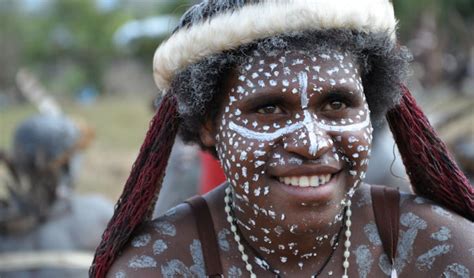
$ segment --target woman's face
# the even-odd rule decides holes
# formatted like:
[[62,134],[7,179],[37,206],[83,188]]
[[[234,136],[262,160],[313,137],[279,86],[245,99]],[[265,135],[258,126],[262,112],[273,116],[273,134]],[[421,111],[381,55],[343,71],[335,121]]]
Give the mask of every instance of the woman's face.
[[323,52],[316,54],[298,51],[283,52],[273,55],[254,52],[244,63],[231,73],[225,82],[223,89],[227,95],[223,101],[214,136],[217,151],[228,180],[234,189],[235,214],[249,218],[246,224],[252,226],[252,218],[267,218],[296,233],[301,229],[311,229],[311,223],[333,223],[340,213],[342,201],[351,196],[365,174],[370,151],[372,136],[370,113],[364,94],[357,62],[351,54],[337,51]]

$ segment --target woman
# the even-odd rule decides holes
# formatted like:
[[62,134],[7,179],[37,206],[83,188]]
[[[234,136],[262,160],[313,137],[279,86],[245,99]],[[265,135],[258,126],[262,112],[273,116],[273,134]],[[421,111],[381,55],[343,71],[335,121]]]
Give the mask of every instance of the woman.
[[[469,232],[474,224],[451,210],[473,220],[472,188],[434,135],[403,84],[409,54],[395,42],[396,21],[389,0],[339,1],[207,1],[190,9],[171,38],[158,49],[155,55],[155,80],[166,95],[154,120],[115,213],[99,247],[91,273],[95,277],[163,277],[223,276],[236,277],[326,277],[331,276],[392,277],[430,276],[467,277],[473,272],[472,256],[474,241]],[[164,173],[167,157],[179,123],[184,140],[198,143],[220,159],[228,181],[202,198],[178,206],[154,221],[143,223]],[[398,192],[363,184],[372,138],[372,125],[399,101],[387,116],[394,131],[416,192],[450,207],[444,208],[425,198],[409,195],[399,196]],[[430,167],[433,163],[438,171],[434,175]],[[440,157],[441,167],[432,157]]]

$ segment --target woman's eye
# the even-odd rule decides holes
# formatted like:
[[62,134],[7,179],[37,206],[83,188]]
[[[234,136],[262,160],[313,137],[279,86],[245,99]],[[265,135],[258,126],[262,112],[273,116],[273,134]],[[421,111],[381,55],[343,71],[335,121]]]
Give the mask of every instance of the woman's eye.
[[257,110],[257,113],[262,114],[277,114],[282,113],[282,109],[275,105],[267,105],[269,106],[262,107]]
[[336,100],[335,100],[326,104],[324,108],[323,107],[323,111],[336,111],[345,109],[347,106],[344,102]]

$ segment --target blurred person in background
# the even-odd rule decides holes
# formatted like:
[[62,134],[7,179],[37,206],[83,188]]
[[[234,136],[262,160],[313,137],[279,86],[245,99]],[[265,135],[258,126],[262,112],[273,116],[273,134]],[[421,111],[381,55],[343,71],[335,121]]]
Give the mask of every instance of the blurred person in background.
[[17,126],[13,140],[13,148],[11,153],[3,152],[0,158],[5,175],[0,186],[4,188],[5,196],[0,196],[0,277],[87,277],[87,266],[92,258],[90,253],[99,242],[100,234],[112,214],[113,205],[100,196],[81,196],[74,193],[74,185],[80,173],[81,154],[93,140],[94,132],[88,125],[76,123],[63,115],[38,114],[26,119]]

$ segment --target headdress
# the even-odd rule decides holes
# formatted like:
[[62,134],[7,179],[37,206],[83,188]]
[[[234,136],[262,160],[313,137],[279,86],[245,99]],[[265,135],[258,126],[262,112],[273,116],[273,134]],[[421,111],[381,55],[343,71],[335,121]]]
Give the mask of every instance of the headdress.
[[[118,253],[138,225],[150,215],[161,186],[166,166],[180,120],[176,101],[171,84],[176,75],[187,67],[211,55],[236,49],[240,46],[262,39],[295,31],[343,29],[366,33],[384,33],[395,46],[397,22],[394,15],[392,4],[389,0],[259,0],[214,0],[201,3],[192,7],[183,17],[180,24],[168,40],[157,49],[154,58],[154,76],[157,86],[165,95],[151,125],[123,192],[117,204],[115,213],[103,235],[102,242],[98,248],[90,274],[94,277],[103,277]],[[417,106],[405,85],[400,84],[401,101],[387,113],[387,118],[402,156],[415,192],[439,203],[470,219],[474,219],[474,189],[449,154],[443,142],[439,139],[422,112]]]

